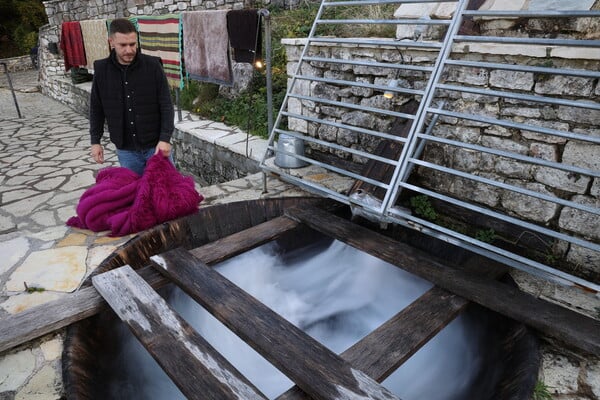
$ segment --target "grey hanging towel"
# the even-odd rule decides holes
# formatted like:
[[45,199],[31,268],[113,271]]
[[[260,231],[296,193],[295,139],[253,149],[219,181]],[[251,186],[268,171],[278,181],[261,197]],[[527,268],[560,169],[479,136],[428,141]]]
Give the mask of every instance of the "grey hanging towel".
[[232,77],[231,62],[229,52],[229,40],[227,32],[227,10],[211,10],[207,11],[199,11],[183,12],[181,16],[182,20],[184,64],[187,76],[191,79],[231,86],[233,84]]
[[257,59],[262,59],[262,48],[261,19],[257,9],[248,9],[244,10],[232,10],[227,13],[227,28],[229,36],[230,44],[233,50],[233,57],[236,62],[243,63],[252,63]]

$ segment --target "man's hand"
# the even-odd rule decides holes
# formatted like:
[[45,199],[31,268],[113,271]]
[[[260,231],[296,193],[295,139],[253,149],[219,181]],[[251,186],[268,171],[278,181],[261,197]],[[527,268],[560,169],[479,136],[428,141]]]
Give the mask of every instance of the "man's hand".
[[91,146],[91,155],[96,162],[100,164],[104,163],[104,153],[102,145],[98,144],[95,144]]
[[159,141],[156,147],[155,155],[156,154],[160,153],[165,157],[169,157],[171,153],[172,146],[169,142]]

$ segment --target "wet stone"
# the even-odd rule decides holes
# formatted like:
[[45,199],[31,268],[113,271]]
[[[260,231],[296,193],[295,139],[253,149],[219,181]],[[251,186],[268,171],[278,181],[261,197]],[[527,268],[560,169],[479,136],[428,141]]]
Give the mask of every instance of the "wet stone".
[[55,292],[47,292],[43,292],[23,293],[21,294],[10,296],[9,299],[0,305],[8,314],[16,314],[37,306],[57,299],[63,296],[63,294]]
[[65,292],[71,292],[78,287],[86,272],[85,262],[87,255],[87,249],[82,246],[68,246],[70,247],[57,248],[39,251],[30,254],[11,276],[6,285],[6,290],[13,292],[23,291],[26,283],[29,288],[37,288],[40,290],[45,290]]

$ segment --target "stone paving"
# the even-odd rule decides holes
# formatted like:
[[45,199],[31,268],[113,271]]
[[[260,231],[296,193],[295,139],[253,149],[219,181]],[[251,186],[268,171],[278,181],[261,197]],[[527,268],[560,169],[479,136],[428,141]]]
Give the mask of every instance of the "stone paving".
[[[83,191],[94,183],[94,177],[99,169],[117,163],[110,145],[106,149],[106,163],[102,166],[93,163],[89,154],[88,123],[86,118],[62,104],[40,94],[37,89],[37,71],[10,74],[23,119],[19,119],[5,75],[0,77],[0,317],[20,312],[36,305],[59,298],[75,290],[100,262],[113,252],[115,248],[133,237],[109,237],[106,232],[97,233],[65,227],[65,221],[75,213],[75,207]],[[61,330],[0,354],[0,400],[53,400],[62,398],[61,355],[64,331]],[[579,357],[552,346],[544,345],[540,380],[544,381],[555,399],[600,399],[600,360]],[[260,173],[237,180],[207,187],[196,187],[205,198],[202,206],[238,200],[247,200],[265,197],[304,195],[301,190],[271,178],[267,181],[268,193],[262,193],[263,181]],[[323,179],[321,171],[309,171],[305,179]],[[186,125],[194,118],[188,115]],[[219,129],[230,129],[223,125]]]
[[[85,189],[94,183],[94,174],[101,167],[90,162],[86,141],[87,119],[63,105],[38,93],[36,71],[10,74],[22,119],[18,113],[5,75],[0,77],[0,304],[0,316],[16,313],[42,303],[56,299],[76,289],[88,272],[88,266],[96,265],[126,238],[109,238],[89,232],[75,232],[65,226],[64,221],[73,214],[79,197]],[[62,348],[62,333],[58,332],[33,343],[10,351],[0,357],[0,399],[55,399],[61,396],[60,356]],[[113,165],[115,156],[109,151],[106,166]]]

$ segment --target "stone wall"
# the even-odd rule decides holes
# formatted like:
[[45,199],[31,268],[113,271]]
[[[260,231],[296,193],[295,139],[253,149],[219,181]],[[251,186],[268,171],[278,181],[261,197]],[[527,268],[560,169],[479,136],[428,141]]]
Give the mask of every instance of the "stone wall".
[[40,29],[39,36],[39,63],[41,72],[40,85],[42,93],[58,100],[70,103],[66,96],[64,85],[55,80],[68,79],[69,77],[64,68],[64,61],[58,45],[60,41],[60,27],[63,22],[147,15],[160,15],[185,11],[190,11],[220,9],[241,9],[248,5],[248,0],[218,0],[214,1],[200,0],[188,0],[182,1],[168,0],[164,1],[144,0],[65,0],[50,0],[44,2],[45,8],[49,23]]
[[[5,63],[9,73],[12,72],[25,71],[34,68],[31,57],[29,56],[18,56],[20,57],[15,57],[0,59],[0,63]],[[4,67],[0,70],[0,74],[5,74]]]
[[248,157],[243,153],[234,151],[231,147],[226,147],[197,136],[183,129],[176,128],[172,138],[172,142],[177,168],[184,173],[194,175],[202,186],[208,186],[238,179],[253,173],[260,172],[258,156]]
[[53,26],[59,26],[66,21],[78,21],[92,19],[127,17],[139,15],[160,15],[185,11],[207,10],[214,9],[240,9],[247,5],[245,0],[168,0],[164,1],[146,0],[89,0],[85,1],[79,0],[50,0],[44,2],[49,24]]

